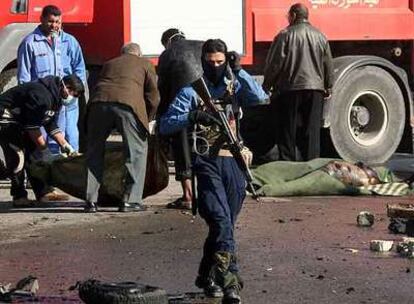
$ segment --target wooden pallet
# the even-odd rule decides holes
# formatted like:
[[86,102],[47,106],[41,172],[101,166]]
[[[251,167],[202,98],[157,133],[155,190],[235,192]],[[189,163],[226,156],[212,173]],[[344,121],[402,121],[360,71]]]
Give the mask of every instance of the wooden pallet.
[[387,213],[388,217],[395,218],[399,218],[414,219],[414,204],[406,203],[398,203],[396,204],[387,204]]

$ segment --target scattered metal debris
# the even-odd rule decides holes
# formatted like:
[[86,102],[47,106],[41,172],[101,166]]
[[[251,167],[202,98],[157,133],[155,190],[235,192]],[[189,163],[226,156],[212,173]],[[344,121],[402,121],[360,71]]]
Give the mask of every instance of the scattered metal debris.
[[403,238],[402,242],[398,243],[397,247],[397,251],[400,255],[402,257],[413,259],[414,257],[414,239],[412,238]]
[[395,218],[399,218],[414,219],[414,205],[412,204],[402,203],[398,203],[396,204],[388,204],[387,207],[387,213],[388,217]]
[[17,282],[15,287],[11,289],[11,284],[4,285],[0,284],[0,302],[12,302],[15,297],[20,297],[24,296],[31,297],[35,295],[39,289],[39,286],[37,278],[33,276],[29,276],[24,278]]
[[355,254],[359,252],[359,250],[351,248],[345,248],[346,253],[347,252],[351,252],[349,253]]
[[380,252],[387,252],[392,250],[394,242],[389,240],[373,240],[371,241],[370,242],[370,249],[371,251]]
[[358,214],[357,218],[357,222],[358,226],[363,227],[370,227],[374,224],[375,218],[373,214],[367,211],[362,211]]

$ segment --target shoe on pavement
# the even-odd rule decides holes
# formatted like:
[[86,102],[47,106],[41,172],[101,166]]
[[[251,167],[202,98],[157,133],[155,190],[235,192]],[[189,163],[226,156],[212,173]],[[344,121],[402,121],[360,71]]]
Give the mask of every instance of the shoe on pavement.
[[224,289],[224,294],[222,303],[225,304],[241,304],[240,289],[238,286],[231,286],[229,287]]
[[43,203],[59,201],[68,201],[70,197],[66,194],[60,193],[58,191],[54,190],[52,191],[47,193],[40,198],[39,201]]
[[35,201],[33,200],[31,200],[26,197],[20,197],[22,198],[14,199],[13,200],[12,205],[17,208],[26,207],[33,207],[35,205]]
[[96,213],[98,210],[96,203],[88,202],[86,202],[86,206],[84,208],[84,212],[87,213]]
[[118,210],[120,212],[135,212],[146,211],[147,209],[148,208],[144,205],[140,203],[121,203]]
[[214,280],[208,278],[204,278],[200,276],[199,275],[196,279],[195,284],[197,287],[203,289],[205,296],[209,297],[210,298],[222,298],[224,294],[222,288],[214,282]]
[[192,210],[192,202],[184,201],[185,200],[181,197],[172,202],[167,204],[166,207],[166,208],[171,209]]

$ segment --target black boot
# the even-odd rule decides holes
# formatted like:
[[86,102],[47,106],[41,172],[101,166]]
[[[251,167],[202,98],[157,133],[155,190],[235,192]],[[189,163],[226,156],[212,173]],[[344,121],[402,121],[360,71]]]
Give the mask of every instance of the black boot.
[[118,210],[120,212],[138,212],[147,210],[147,208],[145,205],[138,203],[121,203]]
[[96,203],[88,202],[86,202],[86,206],[84,208],[84,212],[89,213],[96,213],[97,211],[97,207]]
[[210,278],[204,278],[200,276],[199,275],[196,279],[195,284],[197,287],[203,289],[205,295],[210,298],[222,298],[224,294],[222,288],[218,285]]
[[239,286],[235,285],[234,285],[224,289],[224,294],[222,303],[225,304],[241,304],[240,290]]

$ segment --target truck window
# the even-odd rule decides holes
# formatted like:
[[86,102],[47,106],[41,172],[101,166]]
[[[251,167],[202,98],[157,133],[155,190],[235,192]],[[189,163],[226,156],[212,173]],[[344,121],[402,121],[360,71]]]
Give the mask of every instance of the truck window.
[[27,0],[12,0],[12,3],[11,12],[17,14],[22,14],[27,13]]

